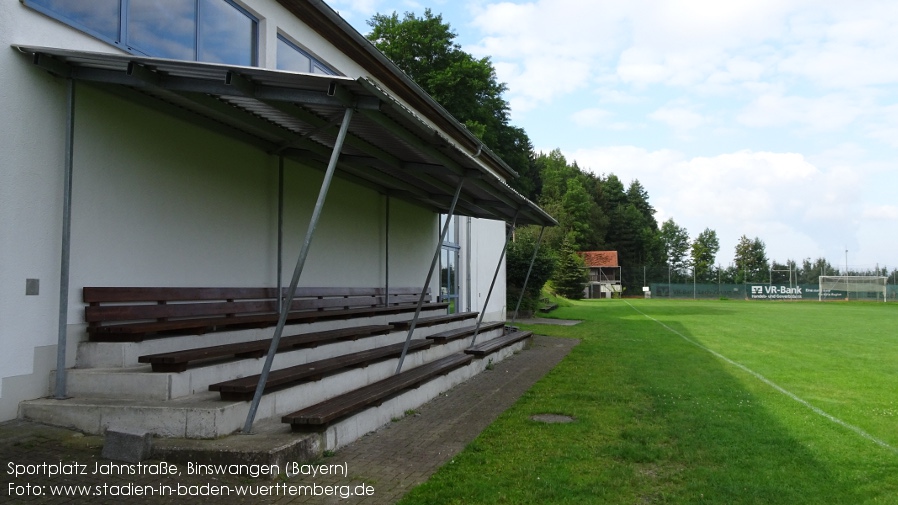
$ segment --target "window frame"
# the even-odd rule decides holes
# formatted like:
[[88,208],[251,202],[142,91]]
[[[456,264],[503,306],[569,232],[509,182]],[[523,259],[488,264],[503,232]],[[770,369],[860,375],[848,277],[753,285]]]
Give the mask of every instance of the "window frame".
[[[461,292],[462,285],[460,277],[461,247],[458,241],[459,237],[460,227],[458,216],[453,215],[439,214],[440,230],[448,217],[451,221],[449,226],[450,232],[441,244],[441,248],[439,265],[440,271],[439,279],[440,295],[440,302],[449,302],[448,313],[460,312]],[[448,292],[443,296],[442,290],[445,282]],[[446,271],[446,278],[442,277],[444,267]],[[444,255],[449,260],[444,264]]]
[[[118,31],[117,38],[113,39],[97,31],[42,5],[35,3],[35,0],[19,0],[27,7],[100,40],[115,46],[129,53],[141,56],[155,57],[156,55],[150,54],[136,46],[128,45],[128,15],[130,11],[130,0],[118,0]],[[233,0],[221,0],[248,18],[251,22],[252,29],[251,38],[251,61],[249,66],[259,66],[259,31],[260,19]],[[202,24],[200,21],[202,0],[194,0],[196,16],[194,31],[194,53],[192,61],[199,61],[200,47],[202,39],[201,28]]]
[[[306,50],[302,48],[296,43],[292,41],[290,37],[278,30],[277,37],[277,41],[285,44],[291,49],[299,53],[310,60],[310,65],[309,70],[302,73],[316,73],[315,70],[317,68],[324,72],[324,75],[331,75],[333,76],[340,75],[329,66]],[[277,70],[298,72],[294,70],[284,69],[277,66]],[[280,51],[280,44],[276,44],[276,51]],[[275,61],[279,55],[280,54],[275,54]]]

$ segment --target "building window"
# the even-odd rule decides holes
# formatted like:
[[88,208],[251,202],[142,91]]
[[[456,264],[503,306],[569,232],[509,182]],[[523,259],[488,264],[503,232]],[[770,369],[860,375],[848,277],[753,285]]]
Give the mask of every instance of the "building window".
[[[459,257],[460,247],[458,243],[458,220],[453,216],[449,216],[450,222],[449,229],[446,237],[441,246],[440,265],[440,301],[449,303],[448,313],[455,313],[460,311],[459,300]],[[440,215],[440,229],[445,223],[446,215]]]
[[331,75],[337,74],[324,64],[279,34],[277,38],[277,69],[298,72]]
[[243,9],[228,0],[84,0],[23,0],[26,5],[96,37],[116,45],[132,53],[156,57],[250,66],[257,63],[258,20]]

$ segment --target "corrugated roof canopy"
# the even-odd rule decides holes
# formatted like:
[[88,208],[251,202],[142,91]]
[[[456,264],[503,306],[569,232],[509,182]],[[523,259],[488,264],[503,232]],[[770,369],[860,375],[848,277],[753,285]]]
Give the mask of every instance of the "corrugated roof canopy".
[[257,68],[38,47],[13,46],[32,57],[35,64],[57,76],[88,82],[108,91],[236,138],[273,154],[280,154],[322,171],[327,166],[346,107],[356,109],[337,169],[337,176],[438,212],[447,212],[460,178],[466,179],[454,214],[512,222],[516,214],[518,224],[557,225],[553,218],[476,161],[477,153],[469,153],[432,127],[371,80],[298,73]]

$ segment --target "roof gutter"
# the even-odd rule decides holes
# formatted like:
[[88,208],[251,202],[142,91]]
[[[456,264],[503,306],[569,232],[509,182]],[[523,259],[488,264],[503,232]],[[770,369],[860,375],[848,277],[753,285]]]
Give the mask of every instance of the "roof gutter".
[[[507,179],[517,178],[518,174],[506,163],[486,146],[472,133],[360,33],[322,0],[278,0],[278,2],[365,68],[373,70],[372,77],[383,83],[386,87],[414,107],[420,110],[443,130],[467,149],[473,158],[480,158],[482,153],[486,153],[485,162],[494,170]],[[327,29],[324,22],[338,29],[340,34]]]

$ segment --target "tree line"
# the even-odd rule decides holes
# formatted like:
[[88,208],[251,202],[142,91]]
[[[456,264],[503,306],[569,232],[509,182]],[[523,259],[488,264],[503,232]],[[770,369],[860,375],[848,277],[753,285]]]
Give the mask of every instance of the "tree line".
[[[783,264],[767,261],[764,243],[759,239],[741,238],[735,249],[734,262],[725,269],[714,264],[720,246],[716,231],[706,228],[691,239],[688,230],[669,219],[659,226],[647,191],[637,179],[626,184],[612,173],[598,175],[566,159],[559,149],[536,153],[526,131],[511,124],[509,103],[502,97],[507,85],[499,82],[489,57],[477,58],[463,51],[455,40],[457,35],[441,16],[428,9],[419,17],[412,13],[377,14],[368,21],[371,31],[367,36],[374,45],[520,175],[509,183],[513,188],[542,207],[559,221],[559,226],[546,229],[528,287],[526,308],[533,308],[538,301],[540,289],[546,281],[553,280],[554,288],[568,297],[579,298],[586,282],[584,264],[576,252],[595,250],[615,250],[622,268],[649,265],[665,267],[672,282],[770,282],[771,272],[791,271],[790,278],[815,283],[818,276],[839,271],[823,259],[804,260],[800,266],[791,260]],[[507,255],[506,274],[509,300],[516,300],[531,260],[539,230],[525,227],[516,231]],[[625,289],[632,294],[644,281],[631,274],[623,279]]]

